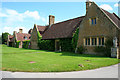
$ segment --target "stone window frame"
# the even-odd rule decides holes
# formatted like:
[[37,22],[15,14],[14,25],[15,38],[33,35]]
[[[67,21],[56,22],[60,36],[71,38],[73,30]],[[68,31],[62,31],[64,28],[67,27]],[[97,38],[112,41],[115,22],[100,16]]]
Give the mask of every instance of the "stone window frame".
[[[98,37],[86,37],[83,39],[84,46],[105,46],[105,40],[106,40],[106,38],[102,36],[98,36]],[[94,44],[92,44],[92,39],[95,39],[96,38],[96,40],[93,41],[96,41],[96,43],[94,42]],[[101,44],[99,44],[99,38],[101,39]],[[88,44],[88,39],[90,39],[90,45]],[[104,40],[102,40],[103,38]],[[103,43],[102,41],[104,41]],[[86,42],[87,42],[87,43]],[[104,44],[103,44],[104,43]],[[95,44],[96,44],[96,45]]]
[[92,25],[92,26],[97,24],[98,18],[96,17],[90,17],[89,20],[90,25]]

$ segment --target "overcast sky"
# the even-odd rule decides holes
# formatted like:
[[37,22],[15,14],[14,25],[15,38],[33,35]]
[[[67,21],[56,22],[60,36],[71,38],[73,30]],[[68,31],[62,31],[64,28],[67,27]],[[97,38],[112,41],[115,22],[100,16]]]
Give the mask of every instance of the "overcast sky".
[[[0,35],[3,32],[8,32],[12,35],[14,30],[18,31],[20,29],[18,28],[23,28],[23,32],[26,33],[27,33],[29,29],[33,28],[34,24],[43,25],[47,25],[48,23],[48,16],[50,15],[54,15],[55,17],[55,21],[56,23],[59,22],[70,19],[82,16],[84,16],[86,11],[86,7],[85,2],[2,2],[2,7],[0,9],[0,19],[2,19],[2,22],[0,22],[1,26]],[[118,3],[116,2],[96,2],[97,5],[106,10],[112,13],[114,12],[115,13],[118,15]]]

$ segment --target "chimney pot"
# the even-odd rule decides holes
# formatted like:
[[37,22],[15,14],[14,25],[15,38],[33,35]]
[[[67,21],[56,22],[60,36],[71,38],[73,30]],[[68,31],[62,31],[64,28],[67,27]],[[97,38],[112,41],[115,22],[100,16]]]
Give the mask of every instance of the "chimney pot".
[[88,8],[91,6],[92,2],[91,0],[87,0],[86,3],[86,14],[88,12]]
[[19,33],[22,33],[23,31],[23,29],[19,29]]

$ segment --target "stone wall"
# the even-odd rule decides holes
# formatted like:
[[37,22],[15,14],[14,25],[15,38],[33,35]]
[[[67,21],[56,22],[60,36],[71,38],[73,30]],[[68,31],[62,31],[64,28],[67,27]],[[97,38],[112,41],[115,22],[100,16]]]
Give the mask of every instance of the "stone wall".
[[[81,23],[80,25],[79,34],[78,44],[77,46],[78,48],[81,44],[82,45],[86,47],[87,48],[87,52],[85,53],[92,54],[96,54],[94,51],[95,46],[91,46],[90,44],[90,46],[86,46],[84,44],[84,39],[87,37],[97,37],[97,38],[101,37],[101,36],[105,38],[105,40],[109,37],[114,37],[116,34],[116,29],[117,29],[114,25],[106,16],[100,9],[96,4],[92,3],[92,4],[88,9],[88,11],[85,17]],[[96,23],[95,25],[91,25],[91,21],[90,19],[92,18],[96,18]]]
[[38,37],[37,30],[38,32],[37,28],[37,24],[36,26],[35,24],[33,30],[31,34],[31,40],[30,38],[31,44],[31,49],[39,49],[38,44]]

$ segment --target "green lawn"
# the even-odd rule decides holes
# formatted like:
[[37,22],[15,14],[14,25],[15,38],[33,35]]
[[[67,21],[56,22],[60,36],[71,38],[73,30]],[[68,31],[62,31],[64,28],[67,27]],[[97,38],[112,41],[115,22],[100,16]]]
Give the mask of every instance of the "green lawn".
[[[7,45],[2,45],[2,70],[7,71],[16,71],[33,72],[54,72],[71,71],[75,71],[84,70],[93,69],[105,66],[109,66],[115,64],[119,63],[118,62],[118,59],[115,58],[101,57],[93,55],[85,55],[84,53],[84,55],[67,52],[51,52],[42,50],[38,50],[22,49],[10,47],[5,46]],[[84,67],[77,66],[80,64],[84,65]],[[33,61],[37,63],[30,63],[28,62]]]

